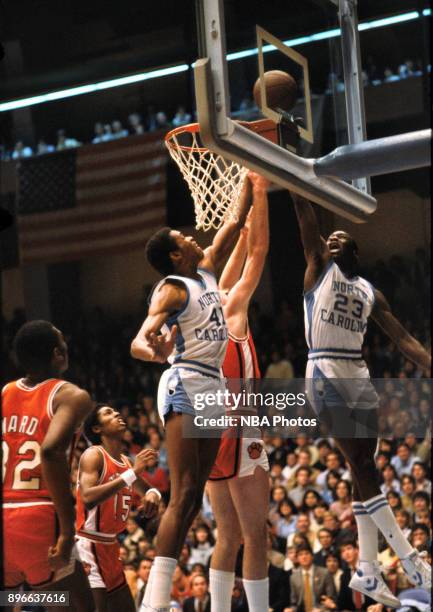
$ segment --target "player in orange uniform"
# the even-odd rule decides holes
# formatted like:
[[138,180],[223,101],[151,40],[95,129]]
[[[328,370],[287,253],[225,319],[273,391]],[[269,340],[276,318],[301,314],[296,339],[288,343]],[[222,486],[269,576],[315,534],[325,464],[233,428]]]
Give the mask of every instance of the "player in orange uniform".
[[124,531],[131,507],[132,487],[143,497],[143,511],[146,517],[150,517],[156,514],[161,496],[158,490],[151,488],[139,475],[145,470],[147,461],[157,455],[153,449],[146,449],[138,452],[133,467],[127,457],[121,454],[122,440],[126,425],[116,410],[104,404],[98,404],[86,421],[84,430],[86,436],[94,445],[87,449],[81,457],[77,482],[77,545],[80,557],[88,574],[98,612],[115,610],[125,612],[135,612],[135,604],[125,578],[122,564],[119,558],[119,545],[117,534]]
[[59,378],[68,366],[67,346],[60,331],[47,321],[32,321],[23,325],[14,339],[14,347],[19,365],[26,373],[25,377],[7,384],[2,391],[3,514],[5,586],[10,589],[18,588],[25,581],[35,589],[65,590],[70,592],[70,610],[94,610],[91,593],[87,579],[75,551],[74,507],[70,484],[70,469],[69,460],[76,432],[93,405],[88,393]]
[[[239,430],[234,437],[230,431],[222,439],[216,461],[210,475],[209,486],[211,503],[218,529],[218,536],[211,562],[210,577],[210,586],[212,609],[221,612],[230,612],[236,558],[242,538],[244,543],[243,580],[250,612],[261,612],[268,609],[267,534],[266,520],[268,508],[269,490],[268,477],[269,465],[259,430],[245,438]],[[229,342],[223,366],[223,372],[230,388],[230,379],[234,380],[234,387],[240,379],[248,386],[252,379],[261,378],[253,341],[248,326],[248,305],[261,277],[268,250],[269,239],[267,189],[268,182],[258,175],[250,173],[253,189],[253,207],[250,214],[248,231],[244,230],[227,264],[219,283],[220,289],[226,295],[224,314],[229,332]]]

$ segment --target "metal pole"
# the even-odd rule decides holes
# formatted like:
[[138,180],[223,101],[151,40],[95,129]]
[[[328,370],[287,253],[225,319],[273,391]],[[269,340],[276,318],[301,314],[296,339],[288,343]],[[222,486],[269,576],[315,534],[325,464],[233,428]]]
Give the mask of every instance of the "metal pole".
[[349,180],[357,178],[360,174],[372,176],[407,170],[415,168],[429,166],[431,162],[431,141],[432,133],[430,129],[417,131],[373,140],[353,145],[340,146],[332,152],[314,161],[314,171],[317,176],[333,176]]
[[213,93],[213,102],[216,112],[217,132],[221,135],[227,134],[228,130],[228,126],[227,117],[231,115],[228,81],[228,71],[226,57],[226,44],[224,14],[224,4],[223,0],[197,0],[197,20],[199,24],[201,47],[205,47],[203,57],[208,57],[211,61],[212,78],[214,86]]
[[[363,86],[357,11],[357,0],[339,0],[339,15],[341,31],[341,40],[346,102],[348,136],[349,144],[359,144],[367,139],[366,129]],[[365,193],[371,194],[371,186],[369,178],[358,178],[352,182],[355,187]]]

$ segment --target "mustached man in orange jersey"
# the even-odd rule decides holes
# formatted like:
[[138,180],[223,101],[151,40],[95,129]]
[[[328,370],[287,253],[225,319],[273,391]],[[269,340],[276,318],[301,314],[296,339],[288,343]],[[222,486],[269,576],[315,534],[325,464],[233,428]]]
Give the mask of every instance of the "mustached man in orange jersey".
[[87,571],[98,612],[135,612],[135,604],[125,577],[122,564],[119,558],[119,543],[116,535],[125,530],[131,507],[133,489],[142,497],[142,512],[148,519],[157,513],[161,496],[158,490],[151,487],[140,475],[146,469],[147,461],[157,457],[157,453],[152,449],[144,449],[137,454],[132,466],[127,457],[121,453],[126,424],[117,411],[105,404],[98,404],[85,422],[84,434],[94,444],[84,452],[80,460],[77,484],[77,546],[80,557]]
[[[260,429],[245,434],[239,430],[236,437],[223,436],[217,457],[209,478],[208,485],[211,503],[218,529],[218,539],[212,556],[210,574],[210,586],[212,609],[221,612],[229,612],[231,608],[231,598],[235,576],[235,563],[241,540],[244,544],[243,565],[243,582],[250,612],[261,612],[269,608],[268,596],[267,535],[266,519],[268,511],[269,489],[268,479],[269,463],[261,438]],[[228,327],[229,341],[222,369],[229,386],[247,386],[260,377],[256,353],[248,322],[248,306],[262,275],[269,244],[267,188],[269,184],[264,178],[254,173],[250,173],[253,190],[253,206],[248,219],[248,229],[243,230],[237,244],[227,263],[219,283],[220,290],[223,295],[224,315]]]
[[70,591],[70,610],[89,611],[94,609],[89,583],[75,551],[74,504],[71,489],[70,462],[74,441],[82,422],[92,409],[93,403],[87,392],[60,378],[69,366],[67,346],[61,332],[49,322],[40,320],[25,323],[14,338],[14,348],[19,366],[26,372],[25,377],[7,384],[2,391],[3,513],[4,567],[6,589],[18,589],[25,581],[36,590]]

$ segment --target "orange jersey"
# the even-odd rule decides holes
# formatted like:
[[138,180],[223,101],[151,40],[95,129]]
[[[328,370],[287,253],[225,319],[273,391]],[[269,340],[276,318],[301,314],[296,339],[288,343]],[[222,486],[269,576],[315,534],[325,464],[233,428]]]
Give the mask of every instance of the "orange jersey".
[[[90,510],[86,510],[85,506],[82,500],[79,483],[80,479],[80,468],[77,483],[77,510],[76,531],[78,535],[100,543],[110,543],[116,540],[116,536],[125,529],[127,519],[130,513],[132,496],[132,487],[126,486],[110,498]],[[101,446],[94,446],[101,454],[103,458],[103,468],[97,484],[101,485],[110,482],[132,467],[129,460],[122,454],[122,463],[116,460]]]
[[255,348],[253,340],[249,332],[245,338],[239,339],[229,333],[229,340],[225,359],[222,368],[224,377],[230,379],[256,379],[260,378],[260,371]]
[[3,463],[3,504],[28,505],[39,503],[51,503],[50,496],[43,479],[41,471],[40,450],[53,416],[53,402],[56,392],[67,382],[59,379],[50,379],[42,382],[33,387],[28,387],[24,384],[23,379],[8,383],[2,390],[2,441]]

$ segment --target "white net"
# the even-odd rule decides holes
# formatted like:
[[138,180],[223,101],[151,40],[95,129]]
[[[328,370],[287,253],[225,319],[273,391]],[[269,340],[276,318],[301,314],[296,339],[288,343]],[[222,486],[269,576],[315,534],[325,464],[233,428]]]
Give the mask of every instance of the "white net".
[[212,228],[218,229],[227,221],[238,221],[239,200],[243,184],[248,171],[237,163],[227,160],[203,147],[199,135],[199,127],[196,123],[179,129],[174,130],[167,134],[165,142],[171,156],[177,164],[190,190],[194,203],[196,219],[196,228],[206,231]]

